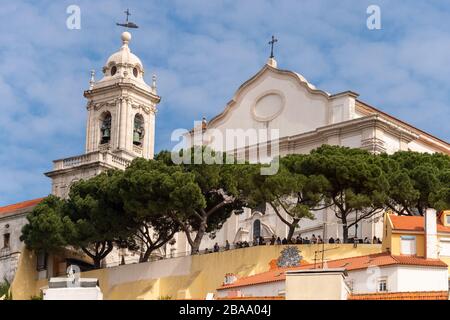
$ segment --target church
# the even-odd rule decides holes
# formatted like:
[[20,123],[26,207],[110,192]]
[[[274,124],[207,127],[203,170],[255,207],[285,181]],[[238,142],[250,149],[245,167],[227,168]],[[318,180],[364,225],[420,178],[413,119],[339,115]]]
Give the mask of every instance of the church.
[[[402,121],[358,99],[358,94],[351,91],[329,93],[315,87],[299,73],[279,68],[272,51],[270,58],[254,76],[243,82],[221,113],[208,121],[201,122],[202,142],[217,150],[232,152],[236,150],[224,148],[225,143],[216,137],[225,137],[227,130],[241,130],[276,131],[278,152],[281,156],[294,153],[307,153],[323,144],[362,148],[375,153],[393,153],[400,150],[450,154],[450,144],[432,135]],[[51,194],[66,198],[72,184],[81,179],[88,179],[107,169],[125,169],[135,157],[150,159],[154,157],[155,125],[158,104],[161,100],[156,87],[156,76],[152,76],[150,86],[145,79],[145,69],[140,59],[130,51],[131,35],[128,31],[121,33],[121,47],[106,60],[101,78],[97,80],[92,71],[89,87],[83,94],[87,101],[86,141],[84,154],[53,161],[53,168],[44,174],[52,180]],[[205,237],[200,250],[211,248],[216,242],[222,247],[226,242],[251,241],[257,236],[268,238],[274,236],[284,238],[287,234],[287,227],[268,206],[262,204],[257,210],[246,209],[242,215],[232,215],[213,239]],[[0,208],[0,277],[13,274],[22,245],[19,240],[21,227],[26,223],[25,217],[41,199],[36,199]],[[316,213],[316,220],[302,220],[295,235],[308,236],[319,235],[326,239],[330,237],[342,239],[342,229],[330,208]],[[349,231],[350,236],[383,238],[383,213],[369,220],[362,222]],[[174,242],[161,249],[159,255],[169,257],[187,254],[191,250],[184,234],[178,233]],[[108,257],[106,266],[119,264],[122,255],[127,255],[126,262],[136,262],[139,256],[117,250]]]

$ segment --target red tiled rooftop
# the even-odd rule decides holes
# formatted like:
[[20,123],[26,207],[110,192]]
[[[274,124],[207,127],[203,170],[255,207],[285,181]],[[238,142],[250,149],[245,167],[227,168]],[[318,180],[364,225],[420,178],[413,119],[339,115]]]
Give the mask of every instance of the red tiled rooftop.
[[348,296],[348,300],[449,300],[449,293],[446,291],[431,291],[429,292],[387,292],[383,293],[361,294],[353,294]]
[[[396,230],[411,231],[424,232],[424,216],[401,216],[390,214],[390,219],[393,225],[393,229]],[[450,232],[450,227],[445,227],[441,222],[439,218],[437,221],[437,232]]]
[[12,213],[16,211],[21,209],[30,208],[35,206],[43,200],[45,198],[36,198],[38,199],[34,199],[21,202],[1,207],[0,208],[0,215],[5,215],[9,213]]
[[215,300],[285,300],[285,297],[283,296],[253,296],[255,297],[250,296],[247,296],[243,297],[220,297]]
[[[326,268],[343,268],[349,271],[361,269],[365,269],[371,266],[377,266],[379,267],[393,265],[409,265],[447,268],[449,266],[439,259],[428,259],[412,256],[395,256],[385,252],[383,253],[373,254],[362,256],[326,261]],[[241,278],[232,284],[227,285],[223,285],[218,289],[224,289],[266,283],[281,281],[285,281],[285,272],[289,270],[305,270],[317,268],[322,268],[321,262],[316,264],[311,264],[301,265],[297,267],[283,268],[278,268],[254,275]]]

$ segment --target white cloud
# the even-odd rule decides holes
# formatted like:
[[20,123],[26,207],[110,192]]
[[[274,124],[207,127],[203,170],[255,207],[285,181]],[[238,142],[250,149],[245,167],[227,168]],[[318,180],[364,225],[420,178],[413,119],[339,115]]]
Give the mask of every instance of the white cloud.
[[156,150],[171,146],[170,133],[175,128],[189,128],[204,115],[209,118],[221,112],[238,87],[262,67],[269,53],[268,40],[273,33],[279,38],[275,51],[280,67],[299,72],[318,87],[333,93],[349,89],[360,93],[363,100],[442,138],[450,140],[448,76],[450,72],[450,6],[434,1],[410,4],[379,0],[382,17],[382,31],[369,31],[366,27],[366,8],[372,1],[309,1],[281,0],[210,1],[206,0],[133,2],[117,1],[76,1],[81,8],[82,30],[69,30],[65,28],[66,9],[73,1],[46,1],[38,4],[23,1],[3,2],[0,19],[8,22],[8,31],[3,33],[0,54],[0,141],[2,145],[0,152],[0,204],[47,194],[50,190],[49,180],[41,174],[51,168],[51,160],[83,152],[86,114],[83,92],[88,86],[90,69],[96,68],[99,79],[103,64],[111,53],[118,50],[120,29],[114,23],[124,19],[123,10],[129,7],[132,13],[131,19],[141,27],[134,32],[130,47],[143,61],[148,82],[153,72],[158,75],[158,87],[162,100],[157,118]]

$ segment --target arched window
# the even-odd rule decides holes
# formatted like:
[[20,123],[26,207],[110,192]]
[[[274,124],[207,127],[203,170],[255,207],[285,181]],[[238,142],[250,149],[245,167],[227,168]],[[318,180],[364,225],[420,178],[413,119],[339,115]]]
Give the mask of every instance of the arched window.
[[101,123],[100,127],[101,135],[100,144],[102,144],[109,143],[111,138],[111,114],[108,112],[104,112],[106,113],[103,113],[100,119],[100,123]]
[[133,144],[138,146],[142,146],[144,134],[144,120],[141,114],[136,114],[134,119],[133,138]]
[[258,219],[254,221],[253,226],[253,239],[259,239],[259,238],[261,235],[261,223],[259,219]]

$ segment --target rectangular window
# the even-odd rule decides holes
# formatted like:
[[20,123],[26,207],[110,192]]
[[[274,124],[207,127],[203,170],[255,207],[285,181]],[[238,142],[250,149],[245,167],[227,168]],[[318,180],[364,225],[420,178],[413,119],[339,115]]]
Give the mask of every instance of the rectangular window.
[[387,280],[385,279],[383,279],[378,281],[378,292],[386,292],[387,290]]
[[447,225],[450,225],[450,215],[446,215],[446,221]]
[[3,248],[9,248],[10,246],[10,235],[11,234],[7,233],[3,235]]
[[414,236],[401,236],[401,252],[399,252],[403,255],[415,255],[416,253],[416,237]]
[[439,255],[441,256],[450,257],[450,238],[440,238],[439,241]]

